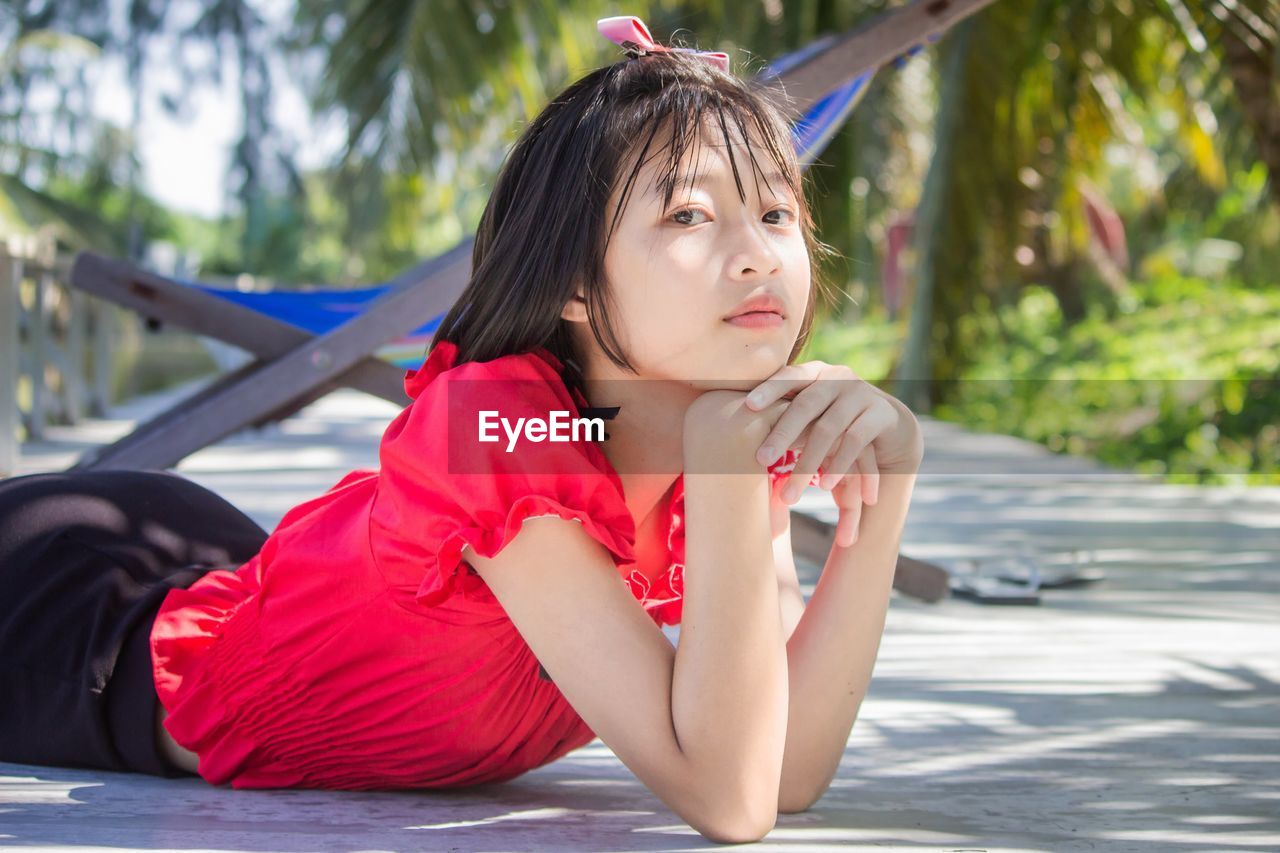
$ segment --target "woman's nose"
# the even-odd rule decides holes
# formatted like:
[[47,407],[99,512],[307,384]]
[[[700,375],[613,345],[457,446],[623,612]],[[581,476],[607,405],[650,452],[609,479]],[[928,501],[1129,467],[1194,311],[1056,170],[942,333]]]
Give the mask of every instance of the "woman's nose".
[[737,234],[734,238],[740,242],[732,261],[732,273],[739,277],[752,277],[760,275],[772,275],[778,271],[781,263],[779,254],[767,235],[762,231],[762,227],[749,222],[736,230]]

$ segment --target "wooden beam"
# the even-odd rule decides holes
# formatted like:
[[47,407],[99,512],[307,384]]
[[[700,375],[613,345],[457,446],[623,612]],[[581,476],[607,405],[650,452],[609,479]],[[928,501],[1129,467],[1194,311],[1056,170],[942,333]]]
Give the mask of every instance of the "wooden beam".
[[946,31],[960,21],[980,11],[996,0],[918,0],[911,4],[890,10],[863,24],[842,34],[828,37],[830,41],[812,55],[779,75],[756,79],[755,84],[762,86],[781,86],[800,114],[837,87],[867,71],[877,69],[911,48],[924,42],[929,36]]
[[[894,588],[906,595],[928,602],[935,602],[950,596],[949,575],[943,567],[899,554],[893,584]],[[835,540],[836,525],[826,522],[807,514],[792,509],[790,518],[793,553],[823,568]]]
[[452,305],[470,277],[472,238],[468,238],[453,249],[395,279],[387,293],[373,302],[359,315],[320,337],[298,329],[307,341],[274,359],[249,364],[197,395],[197,399],[159,417],[120,442],[97,453],[77,467],[108,468],[169,468],[186,456],[315,393],[317,387],[333,383],[383,343],[403,336]]
[[[214,338],[250,352],[264,362],[282,356],[315,337],[312,333],[231,301],[139,268],[120,260],[90,252],[82,252],[77,257],[69,280],[73,287],[136,312],[144,318],[174,325],[192,333]],[[359,360],[338,382],[403,406],[409,401],[403,390],[403,371],[373,356]],[[419,280],[426,275],[430,261],[408,270],[398,280]]]

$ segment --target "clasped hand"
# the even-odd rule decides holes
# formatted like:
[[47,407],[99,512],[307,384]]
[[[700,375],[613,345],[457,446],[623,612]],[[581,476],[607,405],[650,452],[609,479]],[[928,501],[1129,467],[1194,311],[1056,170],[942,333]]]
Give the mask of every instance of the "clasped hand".
[[829,490],[840,509],[835,544],[847,547],[856,541],[863,503],[873,506],[878,500],[880,473],[915,473],[924,455],[919,422],[905,404],[862,379],[846,366],[813,361],[785,366],[757,386],[746,397],[746,407],[757,412],[792,394],[790,401],[757,452],[756,459],[767,468],[791,448],[801,452],[780,496],[788,505],[795,502],[820,466],[823,472],[819,485]]

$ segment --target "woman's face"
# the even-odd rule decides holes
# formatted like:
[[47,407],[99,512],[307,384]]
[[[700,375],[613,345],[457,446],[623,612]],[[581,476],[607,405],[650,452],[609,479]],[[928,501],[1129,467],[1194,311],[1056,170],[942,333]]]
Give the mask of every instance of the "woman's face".
[[[799,204],[781,175],[768,175],[775,167],[762,143],[754,146],[761,175],[757,175],[740,135],[731,137],[734,157],[747,199],[740,199],[722,131],[716,129],[686,151],[670,204],[664,207],[658,181],[668,155],[648,153],[632,187],[625,211],[606,250],[605,267],[614,300],[617,335],[641,378],[681,380],[699,389],[730,388],[746,391],[784,365],[798,337],[811,286],[810,263],[799,222]],[[746,299],[765,295],[779,301],[782,316],[760,314],[736,323],[726,320]],[[620,177],[608,210],[611,216],[630,168]]]

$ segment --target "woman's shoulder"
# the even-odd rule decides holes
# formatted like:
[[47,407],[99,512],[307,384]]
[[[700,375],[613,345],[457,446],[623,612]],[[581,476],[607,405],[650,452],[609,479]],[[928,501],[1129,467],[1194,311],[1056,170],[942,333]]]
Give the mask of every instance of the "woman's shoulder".
[[435,604],[452,594],[464,545],[487,557],[495,556],[518,531],[526,518],[550,515],[576,521],[607,548],[619,565],[634,561],[634,526],[623,496],[621,481],[596,442],[604,438],[572,427],[576,401],[559,375],[560,362],[544,352],[521,353],[483,362],[455,363],[456,349],[441,342],[421,369],[405,378],[413,401],[386,432],[380,450],[381,476],[371,521],[376,560],[391,584],[414,588],[419,604]]
[[563,365],[555,355],[545,348],[539,347],[529,351],[507,354],[490,360],[457,362],[459,347],[453,341],[439,341],[429,353],[422,366],[405,374],[404,385],[407,395],[414,401],[428,395],[434,397],[456,392],[462,393],[481,390],[475,383],[531,383],[521,391],[537,396],[554,395],[563,388],[566,400],[572,400],[562,378]]
[[433,348],[422,367],[405,375],[405,387],[412,401],[383,435],[382,468],[399,468],[406,463],[439,474],[551,473],[565,475],[602,474],[610,469],[597,443],[605,439],[598,425],[590,432],[577,419],[585,414],[585,401],[565,383],[562,362],[544,348],[501,356],[492,360],[457,362],[458,347],[450,341],[441,341]]
[[418,501],[429,492],[441,501],[453,500],[471,504],[472,511],[482,503],[495,510],[508,500],[521,494],[584,490],[621,491],[621,484],[598,443],[606,438],[599,426],[589,432],[579,420],[579,401],[561,377],[562,363],[546,350],[511,354],[487,361],[456,362],[457,347],[444,340],[434,347],[421,368],[406,375],[406,388],[414,399],[385,430],[379,452],[383,492],[412,492]]

